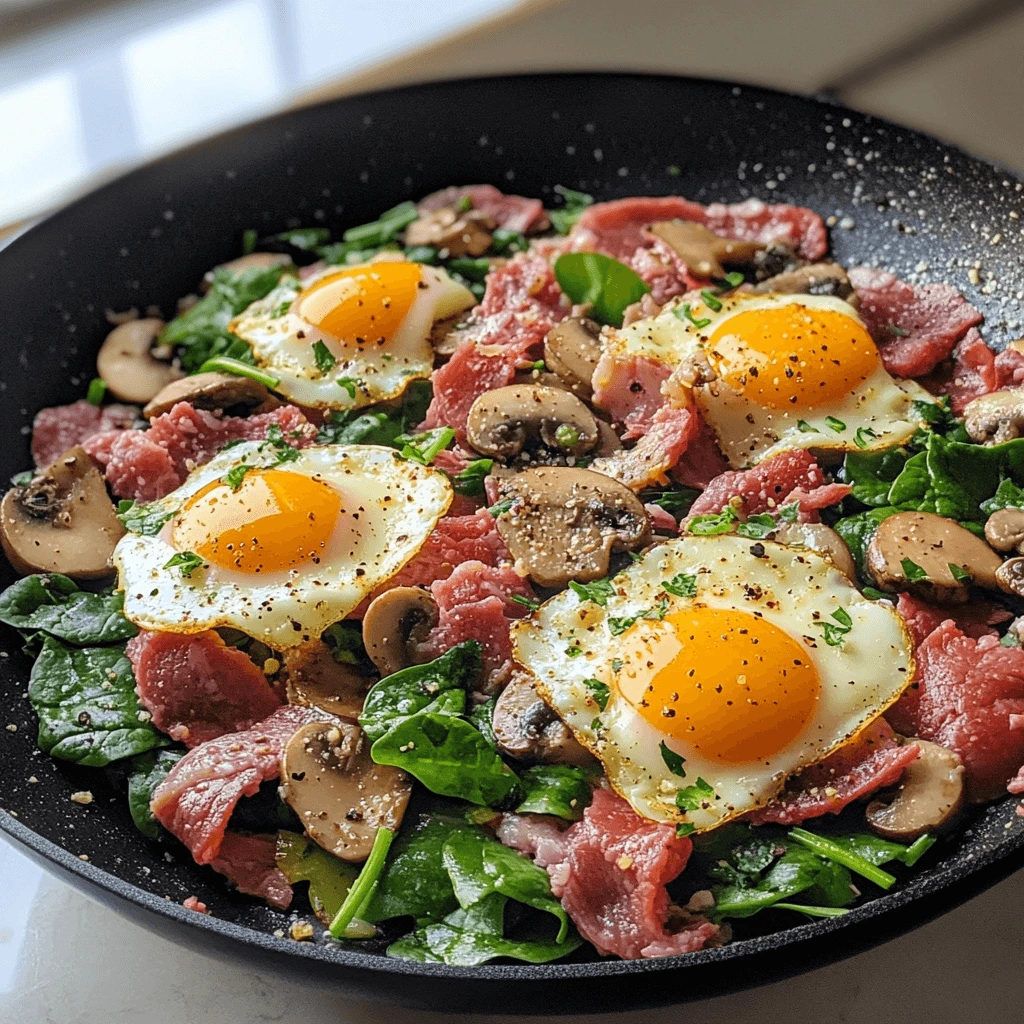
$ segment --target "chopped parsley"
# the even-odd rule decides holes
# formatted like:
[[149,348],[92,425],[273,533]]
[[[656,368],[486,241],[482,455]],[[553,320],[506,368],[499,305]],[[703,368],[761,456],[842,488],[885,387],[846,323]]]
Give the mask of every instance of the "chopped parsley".
[[190,578],[192,573],[197,569],[206,565],[201,557],[190,551],[176,552],[163,567],[166,569],[178,568],[182,577],[186,578]]
[[602,578],[583,585],[575,580],[569,581],[569,586],[581,602],[590,601],[602,607],[606,607],[609,597],[614,595],[615,589],[610,579]]
[[609,688],[606,684],[595,678],[584,679],[584,683],[598,707],[602,712],[606,709],[610,694]]
[[395,440],[401,444],[400,453],[404,458],[426,465],[431,464],[438,454],[449,446],[455,438],[455,430],[449,427],[442,427],[414,435],[401,435]]
[[838,608],[831,616],[834,622],[823,621],[815,624],[823,630],[823,638],[829,646],[837,647],[842,645],[845,637],[852,629],[852,619],[847,611],[843,608]]
[[712,322],[710,318],[695,318],[692,312],[691,303],[684,303],[680,309],[675,309],[673,312],[677,319],[689,321],[698,330],[708,326]]
[[856,432],[854,438],[854,442],[858,448],[865,449],[869,447],[869,440],[874,439],[878,437],[877,433],[871,428],[859,427]]
[[701,290],[701,295],[705,303],[709,309],[715,312],[721,311],[723,307],[722,302],[708,289]]
[[256,467],[244,463],[232,467],[224,477],[224,482],[231,487],[232,491],[237,491],[241,486],[245,476]]
[[923,581],[929,579],[928,574],[925,569],[913,561],[909,558],[903,558],[901,561],[901,567],[904,575],[908,582],[914,582]]
[[617,636],[629,629],[637,620],[641,616],[635,615],[628,617],[608,617],[607,622],[609,630],[612,636]]
[[842,433],[847,429],[847,425],[842,421],[832,416],[827,416],[825,419],[825,424],[832,430],[837,433]]
[[957,582],[970,582],[972,579],[971,573],[965,568],[955,563],[947,563],[951,574]]
[[797,427],[800,432],[809,433],[816,433],[817,429],[805,420],[802,419],[797,421]]
[[736,534],[752,539],[763,539],[778,529],[778,523],[772,514],[760,513],[751,516],[744,522],[737,525]]
[[[316,365],[319,371],[323,374],[328,373],[337,363],[336,357],[331,352],[323,341],[318,339],[314,344],[312,349]],[[350,394],[354,399],[354,389]]]
[[488,458],[482,458],[470,462],[465,468],[452,478],[453,488],[457,493],[468,496],[479,496],[485,493],[484,481],[491,471],[493,464],[493,460]]
[[720,513],[699,515],[692,518],[689,522],[687,528],[691,534],[699,536],[709,536],[725,534],[733,531],[734,526],[738,521],[738,515],[733,505],[727,505]]
[[669,593],[682,598],[695,598],[697,593],[697,578],[696,574],[679,573],[670,580],[662,582],[661,587]]
[[724,281],[724,286],[719,289],[720,294],[725,291],[734,289],[744,283],[744,276],[742,272],[734,271],[726,274]]
[[565,652],[568,657],[573,658],[583,655],[583,648],[575,641],[566,647]]
[[677,792],[675,801],[678,808],[685,811],[693,811],[699,809],[701,805],[714,797],[714,788],[699,776],[695,783],[691,786],[682,788]]
[[341,377],[336,379],[335,383],[346,391],[351,399],[355,399],[358,383],[356,379],[348,377]]
[[540,606],[539,602],[518,594],[513,594],[510,598],[511,601],[527,608],[532,612],[537,610]]
[[692,835],[696,830],[696,826],[688,822],[681,822],[676,824],[676,831],[675,833],[677,838],[683,838]]
[[512,507],[513,503],[513,499],[504,499],[489,507],[488,510],[493,517],[497,518],[501,515],[508,512]]
[[104,399],[108,385],[102,378],[94,378],[89,385],[87,393],[87,400],[91,405],[100,406]]
[[684,768],[685,758],[669,748],[664,741],[660,741],[660,750],[663,761],[671,773],[682,778],[686,778],[686,773]]

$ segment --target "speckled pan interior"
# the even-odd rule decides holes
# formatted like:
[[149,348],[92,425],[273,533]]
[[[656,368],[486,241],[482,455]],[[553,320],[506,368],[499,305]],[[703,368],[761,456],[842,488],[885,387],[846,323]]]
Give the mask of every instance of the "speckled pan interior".
[[[81,398],[107,325],[103,311],[158,305],[168,316],[208,267],[238,254],[242,230],[323,224],[338,229],[372,219],[386,207],[450,183],[488,182],[523,195],[548,197],[559,182],[600,197],[677,193],[705,202],[756,198],[811,206],[828,219],[838,261],[884,266],[912,281],[951,281],[986,314],[985,337],[998,348],[1019,335],[1024,299],[1024,189],[1014,176],[921,134],[820,101],[720,83],[668,77],[587,74],[498,78],[442,83],[362,96],[286,114],[235,131],[140,169],[79,200],[0,250],[0,477],[29,467],[28,432],[36,409]],[[25,694],[30,664],[14,634],[1,631],[0,653],[0,828],[71,883],[167,937],[259,968],[378,999],[437,1009],[528,1013],[623,1009],[688,1000],[771,980],[841,958],[914,927],[1000,879],[1024,863],[1024,824],[1011,797],[990,807],[908,883],[839,919],[819,921],[683,957],[628,963],[593,958],[544,966],[500,965],[461,969],[389,961],[375,951],[281,938],[292,918],[228,892],[211,870],[196,868],[181,848],[148,844],[134,829],[115,779],[53,761],[35,751],[35,722]],[[212,908],[210,918],[182,909],[179,901],[194,893]],[[87,787],[97,797],[89,807],[70,802],[70,793]],[[14,579],[4,564],[0,584]]]

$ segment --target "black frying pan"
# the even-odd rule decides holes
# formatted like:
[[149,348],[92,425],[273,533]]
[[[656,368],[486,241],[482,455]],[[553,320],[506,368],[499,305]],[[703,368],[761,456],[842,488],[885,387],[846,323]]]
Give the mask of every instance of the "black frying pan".
[[[0,479],[29,466],[28,427],[37,408],[81,398],[107,325],[103,310],[157,304],[168,314],[208,267],[237,255],[243,229],[275,232],[289,226],[325,224],[336,229],[366,221],[400,201],[452,183],[486,182],[530,196],[549,196],[555,183],[583,189],[601,197],[677,193],[704,202],[758,197],[807,205],[836,220],[832,250],[843,264],[877,263],[904,275],[920,272],[957,284],[986,315],[986,336],[997,348],[1019,333],[1014,292],[1024,288],[1024,270],[1019,259],[1024,193],[1011,175],[918,133],[820,101],[724,84],[669,77],[583,74],[482,79],[421,86],[349,99],[279,116],[219,137],[131,173],[73,204],[0,251],[0,421],[7,441],[0,456]],[[217,876],[180,853],[170,862],[136,831],[116,787],[100,773],[49,760],[34,749],[35,721],[24,695],[30,665],[13,633],[0,634],[0,725],[15,724],[18,732],[0,732],[0,826],[47,869],[167,938],[255,967],[414,1006],[438,1009],[577,1013],[683,1001],[760,983],[840,959],[905,931],[973,896],[1024,864],[1024,824],[1009,797],[984,811],[970,829],[942,845],[940,858],[906,885],[846,915],[680,957],[637,962],[601,961],[459,969],[394,961],[363,949],[299,943],[272,934],[288,925],[288,916],[228,892]],[[975,260],[999,282],[991,295],[967,281]],[[211,918],[182,909],[179,901],[195,893],[212,908]],[[69,802],[70,792],[88,788],[98,799],[86,809]],[[14,579],[4,564],[0,585]]]

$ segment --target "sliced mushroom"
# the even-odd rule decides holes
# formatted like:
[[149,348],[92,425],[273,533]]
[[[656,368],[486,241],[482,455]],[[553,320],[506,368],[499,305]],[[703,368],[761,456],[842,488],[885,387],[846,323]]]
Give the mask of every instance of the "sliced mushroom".
[[781,242],[772,242],[755,253],[751,261],[755,280],[761,282],[773,277],[795,271],[804,263],[789,246]]
[[1014,551],[1024,554],[1024,509],[1009,507],[995,511],[985,523],[985,538],[993,549],[1002,553]]
[[774,539],[780,544],[808,548],[826,557],[853,582],[857,581],[856,566],[848,546],[839,534],[832,528],[822,523],[803,523],[782,523],[778,530],[774,532]]
[[314,707],[341,718],[356,719],[361,712],[365,695],[373,680],[357,672],[353,667],[337,662],[326,644],[317,639],[298,647],[285,650],[282,655],[283,674],[289,703]]
[[977,398],[968,403],[964,410],[964,426],[973,441],[991,446],[1018,438],[1024,433],[1024,388],[997,391]]
[[1006,592],[1020,596],[1024,596],[1024,557],[1015,557],[1007,560],[1000,565],[996,572],[996,577],[999,588]]
[[431,330],[430,337],[431,344],[436,355],[447,358],[453,355],[460,343],[466,335],[463,328],[466,320],[466,314],[464,310],[452,316],[435,322]]
[[527,763],[553,763],[583,766],[594,764],[594,758],[573,736],[571,731],[538,693],[535,680],[531,673],[517,669],[496,702],[492,718],[492,726],[499,749],[509,756]]
[[75,446],[24,486],[9,489],[0,505],[0,537],[3,549],[12,565],[18,573],[55,572],[79,579],[100,578],[112,572],[109,563],[115,545],[125,532],[108,494],[103,476],[82,448]]
[[106,338],[97,356],[97,373],[106,383],[111,394],[124,401],[141,404],[148,402],[168,384],[182,376],[182,372],[169,362],[156,358],[153,353],[154,344],[165,323],[155,318],[143,318],[124,323],[114,329]]
[[848,300],[855,293],[845,269],[837,263],[824,262],[804,265],[794,270],[781,273],[767,279],[755,286],[754,291],[760,293],[826,295]]
[[444,207],[425,213],[407,227],[405,233],[405,246],[431,246],[446,251],[450,257],[479,257],[487,251],[492,241],[492,232],[497,223],[484,212],[472,209],[462,212],[450,207]]
[[213,270],[207,272],[204,276],[201,288],[204,292],[208,290],[214,279],[216,270],[223,270],[235,274],[239,274],[252,269],[268,270],[274,267],[283,267],[292,263],[291,257],[283,253],[265,252],[253,252],[221,264]]
[[467,438],[471,446],[481,454],[507,462],[525,452],[536,459],[577,457],[590,451],[597,445],[599,438],[595,417],[582,401],[567,391],[536,385],[509,385],[485,393],[476,399],[470,409],[467,421]]
[[887,591],[908,590],[924,598],[937,601],[962,602],[967,600],[971,583],[990,589],[1000,589],[997,572],[1002,564],[1000,557],[981,539],[951,519],[924,512],[902,512],[889,517],[880,524],[867,548],[865,562],[867,570],[879,588]]
[[919,745],[921,752],[920,757],[906,768],[901,784],[890,802],[880,799],[873,800],[866,808],[866,820],[872,831],[886,839],[908,844],[927,832],[934,832],[949,826],[956,818],[963,806],[965,793],[963,765],[957,753],[928,741],[912,738],[907,742]]
[[674,220],[654,223],[648,228],[649,232],[662,240],[680,257],[692,273],[700,277],[713,278],[722,278],[726,276],[725,266],[751,266],[757,253],[765,249],[764,244],[723,238],[697,222]]
[[604,475],[583,469],[560,467],[540,467],[498,477],[499,498],[512,500],[511,509],[497,517],[497,528],[519,570],[541,586],[564,587],[571,580],[587,582],[607,575],[612,551],[639,551],[651,537],[649,518],[639,499],[624,485]]
[[600,419],[596,419],[599,437],[598,443],[590,455],[596,458],[608,457],[624,449],[621,440],[611,425]]
[[221,410],[242,406],[251,409],[261,405],[268,400],[271,394],[264,384],[245,376],[212,372],[186,376],[167,385],[145,406],[143,413],[146,418],[152,419],[168,411],[179,402],[187,402],[200,409]]
[[600,325],[586,317],[569,317],[552,328],[546,336],[544,344],[544,360],[547,368],[559,377],[573,393],[584,399],[592,397],[592,378],[602,353],[600,337]]
[[281,768],[281,795],[299,818],[308,836],[321,847],[343,860],[354,862],[364,861],[369,854],[380,826],[397,831],[405,811],[412,786],[405,773],[394,767],[375,764],[370,757],[369,744],[360,728],[352,723],[315,722],[303,727],[290,738],[284,750]]
[[438,621],[438,608],[430,593],[417,587],[394,587],[377,596],[370,604],[363,619],[363,641],[368,655],[384,677],[424,660],[417,655],[417,645],[423,641]]

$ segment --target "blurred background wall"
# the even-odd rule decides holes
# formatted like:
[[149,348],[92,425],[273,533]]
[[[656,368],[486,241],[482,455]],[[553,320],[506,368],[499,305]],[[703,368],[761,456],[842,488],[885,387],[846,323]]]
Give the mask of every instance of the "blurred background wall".
[[805,92],[831,91],[851,105],[920,127],[1015,168],[1024,166],[1024,0],[717,0],[712,4],[684,0],[0,0],[0,228],[31,217],[119,170],[203,135],[286,106],[369,88],[450,76],[551,69],[632,69],[711,76]]

